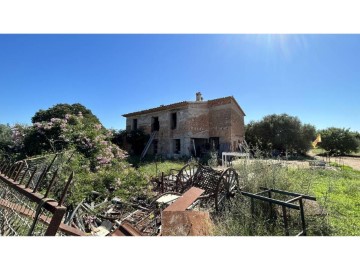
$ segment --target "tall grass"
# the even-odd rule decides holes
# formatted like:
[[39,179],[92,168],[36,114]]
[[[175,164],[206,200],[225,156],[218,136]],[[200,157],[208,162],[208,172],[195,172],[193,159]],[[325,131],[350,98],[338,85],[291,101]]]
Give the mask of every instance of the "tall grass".
[[[319,170],[311,170],[303,168],[284,166],[279,162],[259,160],[254,160],[250,162],[245,161],[233,167],[238,171],[240,179],[240,185],[243,191],[254,193],[261,191],[260,187],[272,188],[310,195],[317,197],[317,203],[306,201],[304,204],[308,235],[329,235],[336,234],[336,228],[329,217],[330,199],[334,191],[331,184],[338,179],[339,172]],[[253,235],[262,236],[272,235],[273,236],[284,235],[284,227],[282,215],[282,207],[273,205],[270,209],[270,203],[254,200],[254,212],[251,211],[251,199],[244,196],[238,195],[233,202],[233,207],[228,211],[215,218],[216,226],[215,235],[228,235],[249,236]],[[290,235],[297,235],[301,230],[300,211],[287,209],[289,216],[289,225]],[[273,198],[280,200],[287,200],[291,197],[277,194]]]

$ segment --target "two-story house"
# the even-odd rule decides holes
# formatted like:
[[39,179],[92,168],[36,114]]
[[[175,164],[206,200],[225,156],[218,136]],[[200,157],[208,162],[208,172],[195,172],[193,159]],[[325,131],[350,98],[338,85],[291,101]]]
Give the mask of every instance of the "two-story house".
[[245,114],[233,96],[204,101],[200,92],[196,93],[196,101],[185,101],[168,105],[161,105],[160,107],[144,110],[123,115],[126,119],[126,127],[127,131],[141,129],[146,133],[152,135],[149,142],[148,154],[158,154],[170,157],[179,155],[194,156],[199,156],[204,152],[213,147],[220,152],[232,151],[236,151],[240,142],[244,141],[244,118]]

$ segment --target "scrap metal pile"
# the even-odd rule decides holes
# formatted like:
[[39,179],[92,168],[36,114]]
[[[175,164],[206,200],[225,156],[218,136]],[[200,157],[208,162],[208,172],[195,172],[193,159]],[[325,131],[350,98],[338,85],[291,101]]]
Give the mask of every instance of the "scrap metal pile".
[[224,171],[219,171],[197,164],[188,164],[178,171],[172,170],[172,174],[154,179],[153,183],[157,196],[151,199],[137,199],[132,202],[126,202],[116,197],[110,200],[106,198],[101,198],[101,194],[93,192],[89,198],[81,202],[65,219],[65,224],[76,228],[90,235],[102,236],[109,235],[141,235],[150,236],[161,235],[162,221],[162,214],[172,203],[177,202],[178,205],[177,210],[183,209],[184,210],[194,209],[210,211],[221,211],[230,205],[228,204],[235,195],[235,191],[238,187],[238,175],[234,169],[230,168]]

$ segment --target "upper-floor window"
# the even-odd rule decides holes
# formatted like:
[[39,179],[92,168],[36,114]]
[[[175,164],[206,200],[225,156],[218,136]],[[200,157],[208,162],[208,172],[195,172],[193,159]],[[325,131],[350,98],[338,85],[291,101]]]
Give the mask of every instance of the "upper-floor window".
[[177,113],[175,112],[173,113],[171,113],[170,122],[171,129],[176,129],[177,127]]
[[137,128],[137,119],[133,119],[133,123],[132,128],[133,130],[137,130],[138,126]]
[[159,122],[159,118],[157,117],[152,117],[152,120],[151,131],[159,131],[160,126]]

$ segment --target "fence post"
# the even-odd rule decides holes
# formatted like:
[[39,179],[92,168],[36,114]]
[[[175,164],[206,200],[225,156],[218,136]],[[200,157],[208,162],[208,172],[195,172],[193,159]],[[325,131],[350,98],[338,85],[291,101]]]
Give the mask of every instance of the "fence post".
[[285,235],[288,236],[290,235],[288,227],[287,213],[286,208],[285,206],[282,206],[283,216],[284,221]]
[[300,212],[302,225],[303,233],[302,235],[306,236],[307,235],[306,228],[305,218],[304,211],[303,202],[301,197],[299,201],[300,205]]

